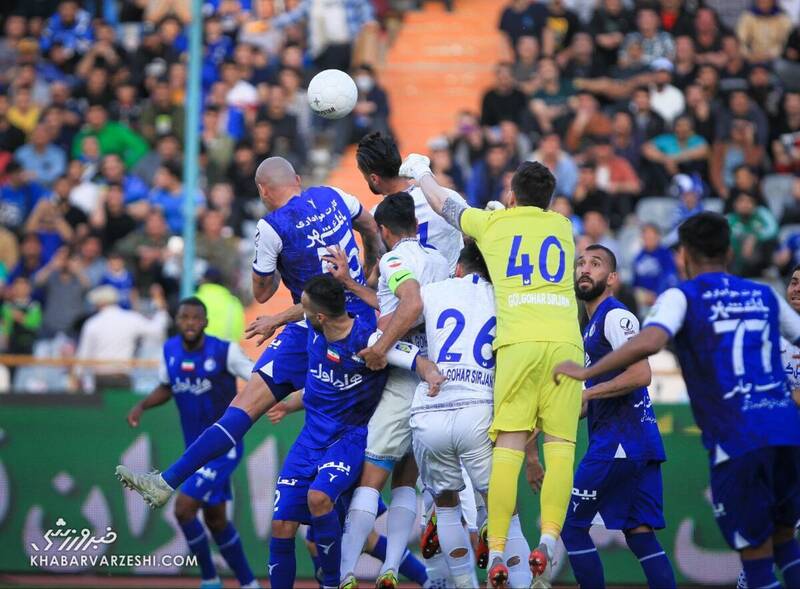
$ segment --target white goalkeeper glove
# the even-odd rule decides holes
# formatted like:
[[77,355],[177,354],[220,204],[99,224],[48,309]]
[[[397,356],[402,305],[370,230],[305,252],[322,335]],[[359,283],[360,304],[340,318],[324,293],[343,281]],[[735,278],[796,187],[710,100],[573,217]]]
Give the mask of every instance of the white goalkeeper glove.
[[490,211],[503,210],[507,207],[501,202],[496,200],[491,200],[486,204],[485,209],[486,211]]
[[412,153],[407,156],[400,167],[399,172],[399,176],[410,178],[417,182],[426,175],[432,175],[432,171],[430,169],[430,159],[426,156],[420,154]]

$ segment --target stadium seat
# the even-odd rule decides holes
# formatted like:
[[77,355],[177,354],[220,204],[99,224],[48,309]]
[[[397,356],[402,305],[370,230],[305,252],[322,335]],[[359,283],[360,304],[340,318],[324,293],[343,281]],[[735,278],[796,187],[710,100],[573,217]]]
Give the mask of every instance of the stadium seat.
[[639,201],[636,207],[636,214],[641,223],[650,223],[656,225],[665,233],[671,229],[674,223],[677,205],[675,199],[668,197],[645,197]]
[[769,207],[777,219],[780,220],[783,214],[784,209],[792,201],[792,186],[794,178],[790,175],[772,174],[764,177],[761,184],[761,189],[764,196]]

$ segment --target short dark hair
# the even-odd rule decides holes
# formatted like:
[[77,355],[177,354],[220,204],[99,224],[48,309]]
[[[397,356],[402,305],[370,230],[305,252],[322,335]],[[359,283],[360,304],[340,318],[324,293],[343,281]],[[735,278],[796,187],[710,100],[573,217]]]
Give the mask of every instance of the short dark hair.
[[545,209],[549,206],[555,187],[556,181],[554,176],[546,166],[539,162],[529,162],[525,161],[518,167],[511,181],[511,186],[518,203],[523,206],[534,206]]
[[202,300],[195,296],[191,296],[183,299],[179,302],[177,309],[179,311],[181,307],[186,306],[192,306],[202,308],[204,315],[207,315],[207,308]]
[[692,256],[712,261],[725,262],[730,245],[730,227],[725,217],[715,212],[702,212],[687,219],[680,225],[678,231],[679,243],[689,251]]
[[414,233],[416,229],[415,207],[413,199],[407,192],[396,192],[385,197],[377,206],[374,213],[374,219],[379,226],[383,226],[391,230],[393,233],[400,234]]
[[305,283],[303,290],[312,303],[324,313],[331,316],[336,317],[343,315],[346,311],[346,300],[344,287],[332,276],[326,273],[314,276]]
[[361,172],[368,174],[375,174],[383,178],[395,178],[399,175],[399,171],[402,160],[397,145],[392,137],[378,132],[367,134],[358,144],[356,158],[358,167]]
[[610,268],[612,272],[617,272],[617,260],[615,254],[607,247],[600,244],[591,244],[585,248],[584,252],[593,251],[600,251],[604,252],[608,260]]
[[459,255],[458,262],[466,272],[477,273],[487,280],[491,281],[485,260],[475,240],[467,239]]
[[800,270],[800,264],[796,264],[792,269],[790,273],[790,277],[792,275],[799,270]]

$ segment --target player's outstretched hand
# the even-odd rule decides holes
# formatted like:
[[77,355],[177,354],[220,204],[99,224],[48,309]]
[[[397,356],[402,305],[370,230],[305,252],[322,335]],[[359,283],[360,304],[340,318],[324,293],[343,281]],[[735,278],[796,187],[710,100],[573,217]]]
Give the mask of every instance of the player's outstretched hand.
[[385,353],[382,353],[375,349],[375,345],[362,349],[357,355],[364,360],[369,369],[375,371],[380,370],[386,367],[388,363],[387,357]]
[[130,427],[134,428],[138,427],[140,423],[140,419],[143,412],[142,407],[137,403],[129,412],[127,416],[127,421]]
[[410,178],[418,182],[424,175],[432,174],[430,167],[430,159],[426,156],[415,153],[411,153],[404,160],[399,170],[399,176]]
[[424,357],[418,356],[416,360],[416,371],[420,378],[428,384],[428,396],[433,397],[437,396],[441,387],[447,380],[440,372],[436,364]]
[[245,336],[247,340],[257,336],[261,336],[257,342],[257,346],[262,345],[265,341],[271,337],[280,325],[280,323],[276,321],[274,317],[268,316],[258,316],[246,329]]
[[278,402],[271,407],[266,413],[267,417],[273,425],[277,425],[279,423],[285,418],[288,413],[288,409],[285,403],[281,402]]
[[329,254],[321,257],[328,264],[327,271],[338,281],[343,284],[350,278],[349,269],[349,260],[343,250],[339,246],[327,247]]
[[526,478],[530,486],[534,493],[540,492],[544,477],[544,468],[538,458],[532,459],[529,457],[526,461]]
[[553,378],[556,384],[560,384],[561,380],[561,375],[577,380],[582,381],[586,380],[585,372],[586,373],[585,368],[571,361],[566,361],[558,364],[553,371]]

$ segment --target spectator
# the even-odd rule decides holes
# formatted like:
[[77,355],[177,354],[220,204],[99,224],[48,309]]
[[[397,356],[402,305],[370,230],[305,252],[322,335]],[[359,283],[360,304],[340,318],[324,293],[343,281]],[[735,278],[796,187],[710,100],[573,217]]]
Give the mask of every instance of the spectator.
[[776,0],[754,0],[750,10],[742,13],[737,23],[736,32],[738,37],[742,44],[742,50],[747,59],[751,62],[761,62],[776,59],[781,55],[792,28],[792,22],[788,15],[778,6]]
[[20,239],[20,254],[18,263],[8,274],[7,281],[10,285],[19,276],[25,277],[32,281],[36,273],[44,266],[47,261],[43,255],[43,250],[41,241],[38,235],[32,232],[25,232]]
[[506,147],[500,142],[489,146],[483,159],[474,166],[466,189],[466,199],[470,206],[484,208],[489,201],[500,200],[503,193],[504,174],[508,169],[510,161],[510,156]]
[[170,236],[168,227],[161,210],[151,210],[148,214],[142,228],[129,234],[117,243],[115,249],[121,253],[126,261],[126,266],[134,269],[134,281],[137,288],[141,288],[161,275],[161,267],[166,255],[167,242]]
[[556,180],[555,193],[564,195],[572,198],[578,181],[578,168],[572,157],[566,152],[561,149],[561,141],[559,135],[555,133],[550,133],[543,136],[539,144],[539,149],[535,150],[527,160],[532,161],[541,161],[554,175]]
[[565,66],[563,74],[565,78],[569,79],[582,78],[593,78],[598,77],[605,72],[605,68],[601,65],[597,59],[594,44],[591,36],[586,33],[576,33],[573,38],[573,42],[569,50],[570,57]]
[[439,183],[460,193],[464,193],[465,187],[464,176],[460,167],[456,164],[453,161],[449,143],[446,137],[440,136],[430,140],[428,143],[429,155],[431,162],[431,169],[436,176]]
[[591,161],[587,161],[580,165],[578,180],[572,199],[576,214],[582,216],[591,211],[599,212],[606,218],[610,217],[611,207],[611,202],[610,195],[604,190],[597,186],[597,174],[595,164]]
[[241,262],[238,252],[238,239],[226,231],[224,215],[219,211],[209,210],[202,215],[200,223],[200,232],[197,238],[197,256],[207,261],[209,266],[217,269],[222,278],[222,284],[229,288],[233,288],[238,282],[238,278]]
[[20,275],[13,279],[8,287],[0,316],[0,348],[4,353],[15,354],[31,354],[42,320],[42,314],[40,302],[32,298],[32,288],[30,278]]
[[638,304],[643,311],[653,305],[657,297],[667,289],[675,286],[679,283],[679,278],[672,252],[661,244],[661,234],[659,228],[653,224],[644,224],[641,229],[642,249],[634,260],[632,285]]
[[722,46],[723,33],[727,31],[726,27],[720,23],[717,13],[712,8],[700,6],[695,14],[693,28],[690,34],[694,40],[698,65],[710,65],[719,69],[725,65],[727,58]]
[[30,181],[27,174],[19,163],[12,161],[6,166],[6,181],[0,187],[0,222],[3,226],[13,229],[20,229],[28,216],[33,210],[39,201],[46,196],[46,192],[42,186],[37,183]]
[[106,268],[106,260],[103,256],[103,246],[102,241],[99,235],[94,233],[90,233],[83,238],[79,244],[77,254],[80,259],[80,263],[90,288],[93,288],[99,284]]
[[499,28],[505,35],[508,45],[508,55],[512,54],[520,38],[524,36],[530,36],[540,39],[548,17],[547,7],[536,0],[512,0],[504,10],[500,18]]
[[182,161],[182,152],[181,145],[177,138],[173,135],[166,135],[158,140],[155,150],[150,152],[141,159],[131,170],[133,174],[144,180],[146,184],[152,185],[155,174],[158,168],[165,163],[171,163],[180,165]]
[[642,155],[651,163],[654,176],[650,179],[649,186],[655,194],[663,194],[669,179],[680,172],[687,173],[698,172],[702,174],[706,172],[709,148],[705,140],[694,132],[691,119],[687,116],[681,115],[675,121],[672,133],[659,135],[642,146]]
[[512,74],[518,88],[526,95],[532,94],[537,88],[538,84],[535,78],[538,71],[539,49],[539,43],[536,37],[528,35],[519,37],[516,46],[516,52],[517,58],[513,65]]
[[634,29],[635,21],[633,14],[627,10],[622,0],[601,0],[595,10],[588,30],[593,37],[597,48],[597,55],[598,61],[602,67],[609,68],[616,65],[618,53],[626,35]]
[[86,125],[76,136],[73,142],[72,156],[79,158],[83,156],[85,147],[83,141],[87,137],[96,137],[99,143],[101,156],[112,152],[119,155],[125,164],[126,168],[132,168],[149,151],[148,143],[139,135],[123,124],[108,120],[108,114],[105,107],[100,104],[89,105],[86,116]]
[[207,309],[208,324],[205,330],[207,334],[229,341],[237,342],[244,337],[245,325],[245,313],[241,302],[224,284],[222,273],[212,266],[207,269],[199,285],[196,295],[205,305]]
[[228,169],[226,176],[230,181],[237,199],[250,200],[259,198],[258,190],[253,180],[258,163],[256,160],[252,145],[247,142],[240,142],[235,149],[233,159]]
[[185,114],[183,106],[174,104],[171,99],[169,82],[165,79],[161,79],[153,86],[151,98],[145,104],[142,110],[140,121],[141,135],[154,146],[158,138],[168,134],[176,136],[179,141],[183,141]]
[[8,122],[23,131],[26,135],[31,133],[38,123],[41,113],[41,108],[33,101],[31,90],[27,87],[18,87],[14,93],[11,104],[7,111],[6,115]]
[[[289,160],[296,168],[300,168],[305,164],[306,154],[299,131],[297,119],[286,110],[286,94],[281,86],[272,86],[269,93],[270,99],[266,109],[266,118],[272,126],[273,132],[273,155],[279,155]],[[342,142],[337,146],[343,150],[347,143]],[[375,113],[376,121],[379,116],[377,108]],[[364,106],[365,109],[370,107]]]
[[17,149],[15,153],[15,158],[22,166],[29,178],[46,187],[50,187],[56,179],[66,171],[66,155],[63,149],[50,142],[51,137],[44,125],[40,123],[32,132],[30,142]]
[[757,199],[753,195],[743,192],[731,195],[733,211],[727,215],[729,224],[731,228],[731,246],[733,251],[732,270],[737,275],[747,277],[756,277],[761,276],[772,258],[772,254],[775,248],[778,234],[778,224],[769,209],[758,205]]
[[579,91],[570,102],[570,108],[574,113],[574,117],[568,127],[565,136],[565,145],[567,149],[574,153],[581,150],[584,145],[586,136],[597,136],[611,134],[611,121],[600,109],[597,99],[590,93],[586,91]]
[[714,143],[710,165],[710,177],[712,185],[719,196],[728,199],[730,190],[734,183],[734,171],[742,164],[756,168],[761,165],[764,152],[763,147],[756,142],[756,127],[751,121],[744,119],[735,119],[732,124],[729,136]]
[[124,201],[126,205],[140,201],[148,197],[148,186],[142,179],[135,175],[126,172],[125,165],[123,161],[119,155],[113,153],[104,156],[101,161],[100,171],[100,175],[95,181],[106,186],[113,184],[119,184],[122,188],[124,196]]
[[116,243],[131,233],[136,229],[136,221],[126,210],[124,204],[124,194],[121,184],[110,184],[100,194],[98,203],[90,217],[90,224],[93,230],[99,234],[102,242],[104,251],[109,251],[114,248]]
[[543,53],[548,56],[557,57],[561,60],[568,58],[568,49],[572,43],[574,35],[580,28],[580,23],[577,15],[566,7],[564,0],[550,0],[547,6],[547,18],[542,34],[542,43]]
[[116,87],[115,92],[115,98],[111,103],[109,110],[109,114],[111,119],[135,129],[139,127],[139,122],[144,108],[138,98],[138,94],[136,86],[131,83],[123,83]]
[[93,32],[91,24],[91,18],[88,12],[80,8],[79,0],[60,0],[58,7],[58,12],[48,19],[42,32],[40,46],[43,52],[47,52],[55,43],[59,43],[72,53],[79,56],[85,54],[90,48],[93,41]]
[[675,87],[684,92],[687,86],[695,80],[698,70],[694,42],[690,36],[683,35],[675,38],[675,55],[673,75],[673,79]]
[[[181,171],[176,165],[168,163],[160,167],[154,180],[154,186],[148,197],[147,202],[151,207],[162,211],[172,233],[177,234],[182,233],[184,223],[183,208],[184,189],[181,179]],[[193,195],[199,215],[201,213],[205,200],[201,192]]]
[[144,337],[164,339],[169,320],[166,310],[166,302],[160,289],[153,289],[153,301],[157,311],[151,320],[136,312],[122,309],[119,305],[119,295],[112,286],[102,286],[94,289],[89,293],[89,300],[99,310],[85,322],[81,330],[77,354],[78,359],[90,360],[120,361],[119,365],[105,364],[87,372],[94,377],[94,389],[115,388],[129,388],[131,384],[130,370],[124,363],[135,357],[137,342]]
[[641,144],[659,135],[663,134],[667,127],[663,118],[652,109],[651,96],[649,90],[645,87],[637,87],[632,94],[632,99],[627,108],[633,117],[634,125],[634,134],[636,143]]
[[390,134],[388,121],[390,113],[388,97],[385,91],[377,82],[373,68],[368,65],[363,65],[355,70],[354,79],[358,88],[358,100],[354,109],[352,117],[348,117],[344,120],[352,122],[351,143],[357,143],[363,137],[370,133],[377,132],[385,134]]
[[660,22],[659,16],[654,9],[645,7],[639,10],[636,19],[637,30],[626,35],[620,51],[620,60],[624,57],[628,46],[635,43],[642,46],[642,54],[640,60],[642,64],[649,64],[659,58],[673,59],[675,51],[673,38],[669,33],[659,30]]
[[540,61],[538,76],[539,88],[532,96],[530,107],[539,130],[543,133],[549,133],[553,131],[557,120],[568,113],[567,105],[570,97],[574,92],[574,87],[570,81],[561,79],[560,71],[554,59],[545,58]]
[[611,234],[607,219],[600,212],[594,211],[588,211],[583,215],[584,231],[584,235],[591,244],[599,244],[604,246],[611,250],[617,258],[621,260],[619,243]]
[[771,146],[775,173],[787,173],[800,174],[800,92],[787,92],[784,96],[783,101],[782,115],[777,120],[777,125],[773,130]]
[[0,156],[4,152],[11,154],[25,143],[25,133],[8,119],[9,103],[8,98],[5,94],[0,94]]
[[704,211],[703,200],[706,190],[699,174],[679,174],[672,179],[670,190],[671,195],[677,199],[677,205],[673,222],[673,231],[665,240],[671,247],[677,244],[678,240],[677,231],[677,227],[684,221],[690,217]]
[[631,164],[634,169],[638,169],[641,157],[640,152],[640,148],[641,144],[634,134],[634,125],[632,115],[626,111],[622,111],[614,114],[612,121],[611,138],[611,143],[616,154],[622,157]]
[[719,87],[721,92],[731,92],[735,90],[742,90],[747,88],[747,81],[749,66],[741,50],[741,46],[738,39],[733,35],[728,35],[722,38],[722,50],[725,60],[722,67],[718,70],[719,74]]
[[693,26],[693,10],[689,9],[685,0],[660,0],[660,21],[662,29],[675,37],[690,34]]
[[583,225],[581,217],[574,213],[572,202],[565,196],[556,194],[553,198],[549,209],[558,213],[571,220],[573,236],[577,237],[583,233]]
[[495,85],[485,93],[482,100],[481,117],[481,125],[488,127],[496,126],[503,120],[512,120],[519,124],[521,113],[525,110],[527,103],[525,95],[515,87],[512,64],[503,62],[497,65],[495,69]]
[[792,184],[791,194],[792,200],[785,208],[781,220],[780,219],[781,225],[800,223],[800,178],[794,177]]
[[35,276],[35,285],[43,291],[45,301],[43,310],[41,330],[36,339],[51,339],[61,334],[73,339],[77,334],[75,327],[77,320],[83,315],[85,308],[84,296],[90,285],[83,268],[80,257],[69,253],[68,248],[61,248],[43,268]]
[[769,137],[769,127],[767,119],[764,113],[750,98],[746,91],[742,90],[731,91],[728,101],[727,108],[723,109],[717,121],[715,136],[715,141],[725,140],[730,137],[731,129],[736,119],[747,120],[754,124],[754,141],[761,149],[766,149]]
[[709,145],[713,144],[715,135],[716,119],[716,114],[705,92],[698,84],[692,83],[684,89],[684,93],[686,101],[686,109],[685,113],[691,118],[696,133],[705,139]]
[[213,105],[204,109],[202,119],[201,141],[207,153],[209,162],[207,173],[209,183],[215,183],[220,181],[224,178],[224,174],[230,164],[233,155],[234,141],[229,135],[220,132],[220,116],[219,109]]
[[590,153],[595,165],[595,180],[597,187],[607,193],[611,198],[611,221],[614,228],[620,227],[628,214],[632,212],[634,200],[641,193],[641,182],[634,169],[628,161],[615,153],[610,137],[606,135],[593,136],[593,146]]
[[84,211],[71,203],[70,198],[72,183],[67,176],[62,176],[55,181],[51,195],[51,199],[55,207],[57,214],[66,221],[75,236],[81,236],[85,234],[88,228],[88,217]]
[[106,263],[97,286],[102,286],[107,285],[116,289],[119,299],[118,304],[123,309],[130,309],[134,307],[136,295],[134,289],[134,282],[132,273],[126,267],[124,258],[119,252],[111,251],[107,257]]
[[468,111],[463,111],[458,114],[457,126],[451,138],[454,163],[461,168],[466,178],[474,165],[482,155],[484,150],[484,135],[476,114]]
[[674,67],[670,61],[664,58],[658,58],[651,64],[651,68],[654,72],[653,83],[650,87],[650,103],[653,110],[664,120],[666,125],[671,125],[676,117],[684,111],[685,101],[683,93],[677,88],[671,84]]

